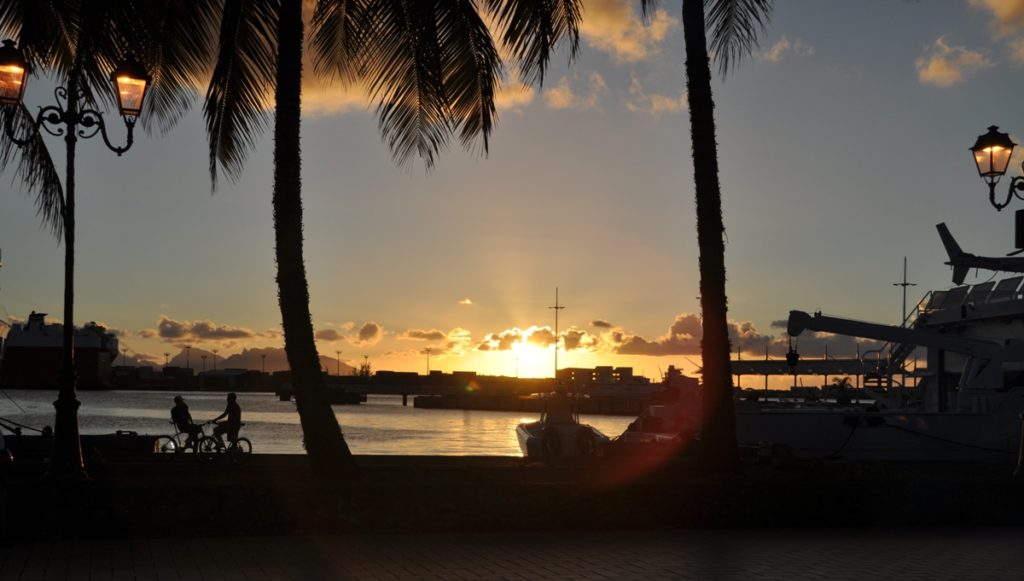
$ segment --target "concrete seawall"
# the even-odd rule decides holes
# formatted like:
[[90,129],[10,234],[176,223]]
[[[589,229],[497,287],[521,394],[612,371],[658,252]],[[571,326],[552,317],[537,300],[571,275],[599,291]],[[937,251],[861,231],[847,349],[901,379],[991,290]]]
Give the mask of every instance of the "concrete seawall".
[[1011,478],[1006,467],[949,465],[843,464],[792,466],[746,466],[744,474],[720,478],[702,477],[690,462],[635,458],[574,465],[528,464],[518,458],[357,456],[361,473],[333,487],[322,482],[311,472],[304,456],[259,455],[246,465],[200,464],[189,458],[149,458],[133,462],[110,462],[90,467],[92,481],[63,489],[44,483],[42,463],[23,463],[4,474],[5,537],[154,536],[193,534],[274,534],[308,532],[343,532],[586,529],[673,527],[1024,525],[1024,486]]

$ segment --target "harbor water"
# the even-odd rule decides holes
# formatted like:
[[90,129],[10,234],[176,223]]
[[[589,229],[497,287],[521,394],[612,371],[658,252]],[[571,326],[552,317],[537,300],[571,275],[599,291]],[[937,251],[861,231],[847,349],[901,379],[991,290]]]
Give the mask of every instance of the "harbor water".
[[[353,454],[386,455],[521,456],[515,433],[515,426],[522,421],[535,421],[539,416],[517,412],[415,409],[410,398],[408,407],[402,406],[401,396],[370,396],[365,404],[354,406],[333,406]],[[176,392],[138,391],[81,391],[78,396],[82,404],[79,411],[80,429],[83,434],[109,434],[119,430],[158,435],[171,433],[170,412]],[[303,453],[301,428],[294,402],[283,402],[271,393],[238,393],[244,425],[240,434],[252,440],[254,453]],[[0,393],[0,417],[37,428],[53,424],[56,392],[39,390],[6,390]],[[225,394],[212,392],[182,392],[196,424],[212,419],[225,410]],[[580,421],[591,425],[610,437],[620,434],[634,418],[623,416],[594,416],[582,415]]]

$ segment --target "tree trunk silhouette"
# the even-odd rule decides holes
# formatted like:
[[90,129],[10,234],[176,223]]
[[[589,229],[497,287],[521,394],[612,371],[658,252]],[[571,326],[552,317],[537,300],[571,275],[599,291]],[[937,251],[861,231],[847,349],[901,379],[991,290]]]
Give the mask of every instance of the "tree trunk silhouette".
[[730,360],[731,349],[728,336],[724,254],[724,225],[722,215],[711,79],[705,31],[704,0],[684,0],[682,12],[686,55],[686,70],[695,186],[703,337],[702,342],[703,392],[701,461],[705,469],[712,472],[725,472],[738,468],[738,453]]
[[274,183],[273,200],[279,304],[282,316],[286,355],[291,369],[293,387],[307,453],[316,469],[333,473],[354,468],[354,461],[333,411],[326,398],[326,388],[315,343],[309,307],[309,295],[303,255],[300,130],[301,120],[301,90],[303,37],[302,0],[283,0],[281,4],[278,34],[278,62],[276,92],[276,114],[274,132]]

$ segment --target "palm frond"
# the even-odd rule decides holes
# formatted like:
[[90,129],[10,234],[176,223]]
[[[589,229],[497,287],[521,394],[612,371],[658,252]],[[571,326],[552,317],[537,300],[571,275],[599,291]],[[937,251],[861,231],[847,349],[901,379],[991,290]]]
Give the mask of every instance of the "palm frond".
[[552,55],[561,41],[567,39],[570,44],[570,62],[574,59],[579,49],[579,24],[582,12],[582,0],[486,0],[487,7],[494,17],[498,25],[503,44],[518,64],[522,79],[528,83],[542,85]]
[[641,0],[641,9],[642,15],[645,21],[646,22],[650,17],[657,9],[659,4],[660,4],[660,0]]
[[720,73],[724,77],[730,69],[757,48],[759,35],[769,23],[773,6],[773,0],[706,0],[707,19],[706,26],[710,34],[709,48],[718,64]]
[[73,59],[73,48],[78,24],[77,20],[78,10],[76,0],[6,0],[0,3],[0,37],[16,39],[19,47],[33,70],[47,70],[53,68],[69,70]]
[[140,121],[148,132],[166,133],[189,109],[198,96],[199,88],[208,81],[223,4],[223,0],[209,0],[198,2],[191,0],[149,0],[132,2],[131,11],[125,14],[123,37],[126,41],[126,56],[136,56],[146,64],[153,78],[149,88]]
[[369,11],[366,0],[319,0],[313,14],[310,46],[313,51],[314,71],[319,75],[331,80],[340,80],[347,83],[356,79],[361,69],[360,56],[365,36],[371,29],[373,18]]
[[209,141],[211,178],[215,188],[219,168],[231,179],[237,179],[241,172],[245,159],[254,146],[257,138],[267,128],[269,121],[270,96],[275,83],[277,42],[276,37],[277,19],[276,0],[226,0],[220,29],[218,54],[204,105],[204,113]]
[[0,107],[0,122],[4,128],[10,127],[15,136],[33,136],[26,146],[19,146],[8,138],[5,132],[0,133],[0,167],[15,167],[13,179],[22,183],[29,193],[34,193],[37,212],[42,224],[60,241],[63,230],[63,214],[64,204],[63,189],[58,172],[42,137],[35,129],[33,117],[24,105]]
[[462,145],[469,149],[477,138],[481,138],[483,152],[487,154],[489,147],[489,136],[496,122],[495,92],[501,77],[502,64],[490,33],[472,0],[450,0],[438,4],[438,26],[443,72],[443,84],[454,123],[460,127],[459,132]]
[[370,14],[374,14],[373,33],[366,37],[364,48],[366,56],[364,70],[371,98],[377,102],[378,126],[397,164],[405,165],[417,154],[430,169],[436,154],[447,147],[447,140],[452,131],[444,85],[440,43],[435,13],[436,3],[449,0],[375,0],[370,7]]

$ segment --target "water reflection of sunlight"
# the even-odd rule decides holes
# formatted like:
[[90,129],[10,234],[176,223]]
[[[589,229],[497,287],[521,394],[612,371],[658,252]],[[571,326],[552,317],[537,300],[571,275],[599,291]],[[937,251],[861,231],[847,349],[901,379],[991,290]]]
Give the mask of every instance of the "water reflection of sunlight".
[[[501,412],[450,410],[429,410],[401,406],[401,396],[374,396],[365,404],[357,406],[337,406],[333,408],[353,453],[364,454],[521,456],[514,428],[521,422],[537,421],[539,415],[525,416],[520,412]],[[80,417],[83,433],[110,433],[119,429],[154,435],[168,432],[173,392],[82,392],[79,397],[82,402]],[[303,453],[300,422],[293,403],[279,401],[273,395],[240,393],[245,435],[252,440],[257,453]],[[0,403],[0,415],[34,426],[52,424],[54,393],[11,389],[10,394],[20,407]],[[184,393],[195,421],[202,422],[218,415],[224,410],[224,393]],[[586,416],[580,419],[610,436],[618,435],[633,417]]]

